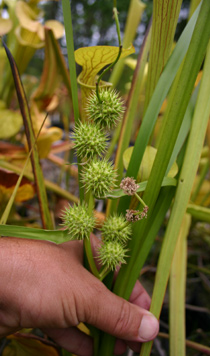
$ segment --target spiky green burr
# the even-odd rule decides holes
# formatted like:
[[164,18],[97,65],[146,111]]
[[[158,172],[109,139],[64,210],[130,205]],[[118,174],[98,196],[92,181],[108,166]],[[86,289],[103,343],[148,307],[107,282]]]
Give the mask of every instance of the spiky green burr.
[[117,124],[122,118],[125,110],[123,104],[123,102],[116,90],[110,89],[105,88],[100,90],[100,94],[101,104],[99,101],[96,92],[93,92],[90,96],[87,101],[87,106],[86,110],[89,118],[99,125],[101,127],[110,129],[117,125]]
[[115,187],[116,183],[117,174],[113,167],[112,163],[106,160],[107,159],[98,160],[94,158],[93,160],[88,162],[87,164],[83,166],[82,179],[83,184],[86,189],[86,191],[92,191],[94,196],[98,198],[101,198],[106,196]]
[[79,124],[75,127],[73,135],[73,138],[75,142],[75,147],[78,157],[82,158],[86,157],[89,158],[93,158],[95,155],[100,156],[104,153],[106,149],[106,145],[107,137],[103,131],[99,127],[99,126],[93,123],[89,123],[85,122],[86,123],[79,122]]
[[132,234],[132,228],[131,226],[124,217],[123,215],[119,215],[115,214],[113,215],[108,217],[105,221],[102,228],[102,236],[104,241],[115,241],[124,244],[128,243],[127,242],[130,238]]
[[111,242],[107,242],[103,243],[99,249],[99,255],[98,259],[100,263],[108,269],[111,270],[116,270],[116,269],[120,264],[124,264],[126,263],[125,259],[127,250],[123,247],[121,243],[117,242],[109,241]]
[[63,212],[62,217],[63,223],[62,225],[66,227],[69,231],[70,236],[70,240],[82,240],[85,238],[89,238],[90,234],[92,231],[94,227],[95,221],[94,215],[88,211],[88,208],[85,203],[80,203],[77,205],[75,204],[72,206],[67,207]]

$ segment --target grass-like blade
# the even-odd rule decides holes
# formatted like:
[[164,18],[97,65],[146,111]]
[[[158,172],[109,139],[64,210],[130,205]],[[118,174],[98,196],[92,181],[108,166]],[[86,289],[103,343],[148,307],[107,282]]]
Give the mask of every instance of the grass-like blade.
[[42,171],[39,160],[39,156],[36,144],[35,139],[30,112],[27,100],[25,93],[15,61],[10,51],[3,41],[3,45],[5,49],[10,65],[14,81],[20,109],[23,119],[27,141],[28,142],[29,150],[32,150],[31,158],[31,162],[33,170],[34,177],[39,204],[40,213],[42,222],[44,228],[53,228],[53,224],[48,206],[48,203],[46,191],[44,183],[44,179]]

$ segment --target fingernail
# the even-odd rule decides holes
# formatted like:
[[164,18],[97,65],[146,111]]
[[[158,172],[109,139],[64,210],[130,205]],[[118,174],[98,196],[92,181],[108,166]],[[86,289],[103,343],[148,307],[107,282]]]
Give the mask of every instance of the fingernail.
[[139,337],[140,341],[147,341],[151,340],[157,335],[159,328],[159,324],[157,319],[150,313],[146,314],[145,313],[142,319],[141,322],[139,329]]

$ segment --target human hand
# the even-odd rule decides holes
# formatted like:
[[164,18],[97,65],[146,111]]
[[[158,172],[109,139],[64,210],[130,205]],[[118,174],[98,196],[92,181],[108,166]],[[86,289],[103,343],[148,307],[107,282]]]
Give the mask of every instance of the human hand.
[[[105,287],[106,286],[84,268],[82,262],[83,250],[82,241],[73,241],[58,245],[49,242],[11,238],[1,238],[0,243],[0,336],[8,335],[23,328],[41,328],[60,345],[67,350],[81,356],[91,356],[93,352],[92,338],[76,328],[80,321],[94,326],[118,338],[115,348],[115,353],[119,354],[125,351],[126,343],[135,350],[139,349],[140,342],[151,340],[158,334],[158,321],[147,310],[150,303],[150,298],[138,281],[135,286],[129,302],[115,295]],[[93,245],[95,244],[93,237]]]

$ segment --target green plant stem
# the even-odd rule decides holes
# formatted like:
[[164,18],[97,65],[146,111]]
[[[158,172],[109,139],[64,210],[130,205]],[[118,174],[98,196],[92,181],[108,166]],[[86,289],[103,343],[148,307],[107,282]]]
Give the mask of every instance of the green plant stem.
[[90,269],[94,276],[98,278],[99,280],[100,278],[100,276],[97,268],[93,257],[91,245],[90,238],[85,238],[84,241],[85,250],[89,265]]
[[[99,271],[98,270],[95,263],[92,251],[90,238],[85,238],[84,240],[84,244],[86,256],[89,264],[89,267],[94,276],[100,279]],[[93,195],[91,191],[89,191],[85,196],[86,202],[88,199],[88,210],[91,215],[92,215],[94,207],[94,199]]]
[[201,267],[188,263],[188,268],[190,268],[194,270],[205,274],[210,275],[210,269],[204,268],[206,267]]
[[147,207],[147,206],[141,197],[136,193],[134,194],[135,196],[141,204],[145,207]]
[[[186,346],[195,350],[199,351],[200,354],[205,355],[203,354],[207,355],[210,355],[210,348],[208,346],[197,343],[186,339]],[[165,333],[159,332],[158,336],[162,338],[169,339],[169,335]]]
[[121,55],[122,49],[121,37],[120,32],[120,28],[117,9],[116,7],[113,8],[114,20],[115,18],[117,32],[119,45],[119,49],[117,57],[114,62],[109,65],[101,74],[98,78],[96,85],[96,92],[98,99],[99,103],[103,104],[102,103],[102,101],[100,97],[99,91],[99,87],[100,81],[106,72],[108,72],[118,61]]
[[[74,55],[74,45],[73,32],[72,23],[71,8],[70,1],[68,0],[62,0],[63,15],[66,37],[68,60],[70,73],[70,77],[72,93],[72,101],[73,105],[74,115],[75,124],[79,123],[79,107],[77,91],[77,82],[76,67]],[[81,178],[81,169],[80,162],[79,158],[77,158],[78,162],[78,172],[79,188],[80,200],[82,201],[84,198],[84,190],[81,181],[80,176]]]
[[99,273],[100,279],[101,281],[109,274],[110,270],[106,268],[102,268],[102,269]]
[[188,204],[187,208],[187,212],[195,219],[199,221],[202,221],[210,223],[210,208],[208,208],[194,204]]
[[209,161],[207,158],[206,162],[202,168],[199,176],[199,179],[193,192],[191,196],[191,200],[193,203],[196,199],[198,195],[203,182],[208,172],[209,168]]

